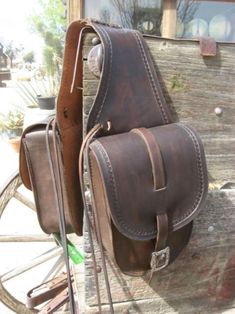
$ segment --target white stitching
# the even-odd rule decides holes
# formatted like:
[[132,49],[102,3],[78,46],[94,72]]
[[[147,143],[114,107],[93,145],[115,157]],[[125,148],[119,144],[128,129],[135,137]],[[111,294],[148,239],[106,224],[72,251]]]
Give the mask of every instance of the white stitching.
[[97,107],[97,109],[94,108],[95,111],[99,110],[98,111],[96,115],[94,112],[95,116],[95,122],[96,124],[99,118],[105,102],[106,100],[108,89],[110,81],[111,73],[113,58],[113,54],[112,43],[107,32],[104,28],[97,26],[97,27],[103,35],[103,39],[108,45],[110,49],[109,50],[109,58],[110,56],[109,63],[109,67],[108,76],[105,82],[106,84],[106,86],[100,95],[100,97],[102,100],[100,107]]
[[[112,198],[114,201],[114,207],[115,207],[119,224],[127,231],[130,232],[130,231],[136,235],[151,236],[155,235],[156,231],[147,232],[142,229],[137,230],[129,227],[131,226],[126,225],[121,214],[118,201],[117,192],[113,171],[112,165],[108,155],[102,144],[98,141],[94,141],[92,145],[96,146],[101,155],[101,156],[108,167],[108,171],[110,180],[109,179],[112,192]],[[194,147],[196,154],[196,159],[199,176],[199,190],[196,198],[193,204],[192,208],[188,209],[184,215],[178,218],[173,221],[174,229],[177,229],[177,223],[182,224],[184,220],[190,216],[196,211],[201,200],[203,195],[204,187],[204,179],[202,167],[202,160],[201,156],[200,147],[197,139],[191,129],[184,125],[177,123],[177,125],[186,132],[193,142]]]
[[111,162],[107,153],[103,146],[99,141],[95,141],[92,145],[96,146],[107,166],[110,180],[109,179],[112,192],[112,194],[114,202],[114,206],[116,210],[118,221],[118,222],[129,234],[130,230],[133,234],[149,236],[150,235],[155,235],[155,230],[150,232],[147,232],[141,229],[137,230],[137,229],[130,228],[130,226],[125,223],[121,214],[117,196],[117,191],[112,167]]
[[191,139],[192,139],[195,151],[197,156],[196,157],[197,166],[199,179],[199,190],[197,194],[197,196],[193,204],[192,208],[188,209],[183,216],[179,217],[173,221],[173,224],[177,225],[177,223],[181,224],[185,219],[193,214],[197,209],[201,201],[203,195],[204,187],[204,178],[202,166],[202,160],[199,142],[195,135],[189,127],[180,123],[176,123],[179,127],[185,131]]
[[139,37],[139,36],[138,32],[134,31],[131,33],[134,34],[137,43],[143,60],[147,75],[148,75],[151,87],[152,87],[153,93],[155,97],[157,103],[160,109],[160,112],[162,119],[165,123],[169,123],[169,120],[166,113],[161,101],[160,97],[158,93],[158,89],[156,85],[155,81],[153,77],[146,53],[144,49],[143,45]]

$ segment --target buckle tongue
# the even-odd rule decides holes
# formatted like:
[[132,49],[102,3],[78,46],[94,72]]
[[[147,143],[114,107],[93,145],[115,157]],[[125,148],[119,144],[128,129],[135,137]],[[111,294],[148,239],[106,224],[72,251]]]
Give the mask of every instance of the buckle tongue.
[[164,268],[169,264],[170,256],[170,249],[168,245],[165,249],[158,251],[152,252],[152,255],[150,264],[152,273],[160,270]]

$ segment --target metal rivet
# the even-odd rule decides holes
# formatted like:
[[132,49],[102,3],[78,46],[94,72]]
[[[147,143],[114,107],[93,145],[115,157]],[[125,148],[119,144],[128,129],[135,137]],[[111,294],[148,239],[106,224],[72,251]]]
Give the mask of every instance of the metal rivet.
[[110,121],[107,121],[107,131],[110,131],[112,126]]
[[100,43],[99,45],[94,46],[90,51],[87,58],[88,66],[89,69],[96,77],[100,77],[101,75],[102,68],[103,64],[103,51]]
[[100,39],[97,37],[93,37],[92,40],[92,45],[94,45],[94,46],[100,43]]
[[101,273],[102,269],[99,265],[96,267],[96,271],[97,273]]
[[214,111],[217,116],[221,116],[223,112],[222,108],[218,107],[217,106],[214,110]]
[[68,108],[64,108],[63,113],[64,117],[67,118],[68,118]]
[[208,232],[213,232],[214,231],[214,227],[213,226],[209,226],[208,228]]

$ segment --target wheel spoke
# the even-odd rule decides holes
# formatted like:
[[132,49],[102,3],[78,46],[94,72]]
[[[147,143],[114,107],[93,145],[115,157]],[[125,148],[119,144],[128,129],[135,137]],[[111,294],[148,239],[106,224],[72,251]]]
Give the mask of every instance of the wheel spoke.
[[5,242],[54,242],[54,240],[52,236],[44,235],[45,234],[31,235],[26,234],[24,235],[0,235],[0,243]]
[[13,196],[14,195],[16,190],[19,186],[21,183],[20,177],[19,177],[17,173],[14,173],[8,180],[8,181],[4,186],[0,188],[0,218],[4,209],[9,201]]
[[62,254],[63,251],[61,247],[56,247],[39,256],[35,258],[30,261],[25,265],[22,265],[14,269],[9,271],[1,276],[1,281],[2,283],[7,281],[35,267],[57,256]]
[[53,266],[49,273],[45,276],[42,282],[42,283],[47,281],[55,277],[60,271],[64,266],[64,257],[61,255],[57,260],[55,264]]
[[32,309],[31,310],[26,308],[25,305],[16,299],[5,289],[0,280],[0,299],[6,306],[14,311],[14,312],[24,314],[29,314],[36,313],[39,311]]
[[14,198],[18,200],[20,202],[25,205],[29,208],[35,211],[36,211],[36,209],[35,204],[24,195],[18,191],[17,190],[14,194]]

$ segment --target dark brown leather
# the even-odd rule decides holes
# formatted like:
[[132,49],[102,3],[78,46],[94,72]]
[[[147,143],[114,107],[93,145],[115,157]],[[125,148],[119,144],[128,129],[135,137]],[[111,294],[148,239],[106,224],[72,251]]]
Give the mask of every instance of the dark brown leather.
[[[79,179],[78,175],[73,175],[78,172],[77,162],[82,140],[82,94],[81,89],[77,88],[82,86],[82,59],[80,55],[77,64],[77,72],[74,77],[74,66],[76,59],[76,55],[80,39],[79,35],[84,27],[88,23],[85,21],[74,21],[69,27],[66,36],[64,56],[63,69],[60,88],[56,108],[56,116],[61,135],[61,147],[63,155],[63,182],[65,187],[66,197],[68,204],[68,210],[70,219],[67,223],[68,227],[72,221],[73,230],[69,227],[67,232],[75,232],[79,235],[82,235],[83,217],[83,207]],[[21,145],[20,154],[20,173],[22,181],[27,188],[32,189],[29,171],[24,150],[24,145]],[[41,123],[26,129],[22,137],[23,140],[27,134],[33,132],[39,128],[41,128]],[[43,230],[48,233],[52,232],[50,227],[48,231],[46,226],[42,226]],[[59,233],[59,226],[56,227],[52,221],[54,233],[56,228]],[[37,183],[44,185],[44,179]],[[71,91],[71,85],[74,84],[75,88]],[[50,191],[52,188],[52,181],[49,188]],[[36,159],[34,163],[38,163]],[[38,208],[39,212],[42,209]],[[43,124],[45,129],[45,124]]]
[[134,128],[143,127],[147,128],[172,122],[172,118],[168,107],[163,96],[159,81],[149,52],[145,42],[141,34],[136,31],[117,28],[112,28],[102,24],[94,24],[94,27],[101,40],[103,49],[104,59],[100,81],[99,89],[91,111],[88,118],[88,132],[96,123],[105,124],[109,119],[112,123],[111,134],[117,133],[126,132]]
[[168,232],[168,217],[167,213],[156,214],[157,233],[157,235],[155,247],[155,251],[159,251],[165,249],[167,245]]
[[[61,137],[61,146],[63,158],[63,171],[64,189],[68,202],[70,222],[76,232],[81,235],[84,200],[82,201],[79,179],[83,172],[78,173],[77,161],[82,142],[82,58],[80,46],[82,42],[82,34],[87,31],[96,32],[101,42],[99,49],[103,51],[102,66],[99,61],[100,82],[95,101],[88,115],[88,120],[85,132],[92,135],[83,146],[85,153],[89,152],[88,174],[92,174],[90,178],[90,186],[94,195],[95,224],[99,230],[101,242],[114,258],[121,269],[126,273],[137,275],[149,269],[152,264],[158,270],[158,254],[152,255],[155,250],[162,251],[167,263],[163,261],[163,267],[168,264],[167,251],[169,247],[169,261],[173,261],[187,243],[191,233],[193,219],[197,214],[206,194],[207,188],[206,162],[201,141],[193,129],[184,125],[174,123],[170,111],[163,96],[158,77],[145,41],[139,32],[87,21],[78,21],[71,24],[67,32],[63,72],[60,92],[58,97],[56,118]],[[23,155],[21,169],[22,178],[26,185],[30,185]],[[85,146],[92,142],[92,136],[96,137],[89,149]],[[97,127],[98,133],[92,131]]]
[[19,159],[19,168],[21,179],[23,183],[27,188],[32,190],[31,182],[30,180],[30,176],[26,159],[26,156],[24,151],[24,147],[22,141],[25,137],[26,134],[32,132],[44,129],[46,128],[47,121],[31,125],[25,129],[22,135],[21,140],[20,150]]
[[[54,189],[52,182],[51,174],[47,151],[46,146],[46,139],[45,126],[42,130],[38,130],[33,132],[26,133],[22,141],[24,148],[24,153],[26,158],[27,164],[29,169],[31,185],[34,193],[35,204],[37,209],[37,214],[40,225],[44,232],[49,234],[53,233],[57,233],[59,230],[59,219],[56,204]],[[67,198],[65,196],[64,200],[64,209],[66,220],[67,227],[66,225],[67,232],[73,232],[71,220],[70,213],[68,209]],[[50,143],[53,147],[52,135],[50,131]],[[55,157],[53,149],[52,150],[53,160]],[[64,182],[62,182],[64,191],[65,189]],[[65,191],[64,194],[66,196]]]
[[[95,201],[99,204],[95,207],[98,209],[107,250],[114,256],[112,246],[119,245],[119,241],[113,241],[113,227],[115,226],[115,234],[119,233],[132,240],[140,241],[153,240],[164,243],[166,236],[170,242],[171,236],[177,236],[173,232],[182,228],[192,221],[198,212],[207,192],[207,173],[204,153],[202,143],[193,129],[179,123],[172,124],[146,129],[135,129],[127,133],[102,137],[94,141],[90,146],[90,155],[91,179],[94,186],[94,193]],[[158,220],[163,213],[168,215],[168,225],[161,225],[160,234],[157,229],[156,216]],[[151,250],[146,254],[150,263]],[[163,243],[156,244],[157,248],[162,249]],[[119,255],[125,256],[119,247]],[[157,186],[156,190],[154,182],[158,182]],[[130,262],[125,258],[126,264]],[[139,272],[141,267],[137,267]],[[146,141],[147,135],[149,139]]]

